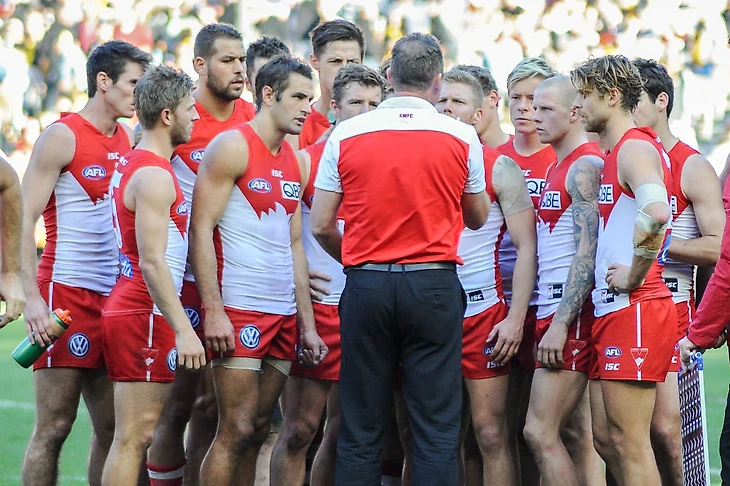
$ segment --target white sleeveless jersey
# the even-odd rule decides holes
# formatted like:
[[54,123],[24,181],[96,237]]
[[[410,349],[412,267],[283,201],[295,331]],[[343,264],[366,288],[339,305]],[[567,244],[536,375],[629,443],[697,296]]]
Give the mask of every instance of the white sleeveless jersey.
[[572,199],[566,188],[566,179],[571,166],[579,158],[586,155],[603,158],[603,155],[595,143],[587,143],[578,147],[557,165],[550,168],[541,198],[537,216],[538,285],[537,318],[544,319],[555,313],[562,298],[570,269],[576,250],[572,204]]
[[224,305],[232,308],[278,315],[291,315],[296,312],[292,254],[291,250],[290,221],[300,203],[301,174],[295,153],[288,143],[284,142],[278,154],[274,156],[248,124],[236,127],[247,140],[249,151],[248,169],[235,183],[227,206],[214,233],[221,292]]
[[[309,180],[304,190],[301,206],[302,210],[302,240],[310,271],[316,271],[330,276],[331,281],[324,283],[331,295],[327,295],[318,303],[330,305],[338,305],[346,280],[342,265],[334,259],[324,250],[311,232],[311,206],[313,202],[315,188],[314,183],[321,158],[326,142],[324,141],[319,143],[305,147],[311,158],[311,166]],[[344,234],[344,221],[339,218],[338,223],[340,231]]]
[[[678,239],[694,239],[702,236],[696,219],[692,204],[683,193],[681,185],[681,178],[685,163],[690,156],[698,154],[698,152],[679,140],[668,153],[671,163],[673,183],[673,193],[670,204],[673,216],[671,237]],[[672,296],[675,303],[686,302],[694,297],[694,265],[683,263],[667,258],[663,272],[663,277],[667,286],[672,292]]]

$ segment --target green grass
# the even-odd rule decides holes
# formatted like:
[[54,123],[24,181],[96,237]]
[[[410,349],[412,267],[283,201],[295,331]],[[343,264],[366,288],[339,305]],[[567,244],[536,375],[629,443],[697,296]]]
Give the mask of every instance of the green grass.
[[[25,336],[24,324],[20,321],[10,324],[0,331],[0,369],[3,370],[0,376],[0,486],[20,485],[20,471],[23,455],[33,428],[34,418],[34,394],[32,384],[32,372],[21,368],[12,359],[10,355],[15,347]],[[705,380],[708,417],[710,458],[713,483],[719,485],[719,461],[718,444],[728,389],[728,371],[729,367],[727,349],[708,351],[705,356]],[[60,485],[86,484],[86,468],[91,430],[88,416],[82,404],[72,432],[64,446],[60,467]]]

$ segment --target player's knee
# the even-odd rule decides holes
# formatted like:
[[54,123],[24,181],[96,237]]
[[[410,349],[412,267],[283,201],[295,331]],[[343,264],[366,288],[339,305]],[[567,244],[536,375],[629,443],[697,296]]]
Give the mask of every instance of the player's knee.
[[75,417],[62,416],[60,417],[56,417],[48,423],[43,426],[38,425],[35,435],[39,441],[59,448],[64,442],[71,432]]
[[527,444],[532,451],[536,451],[541,450],[548,446],[550,437],[544,425],[540,422],[541,421],[528,413],[523,431],[523,435]]
[[271,423],[270,416],[266,418],[261,418],[255,421],[253,432],[251,438],[251,442],[252,446],[256,447],[260,447],[266,440],[271,430]]
[[303,419],[292,421],[286,426],[286,431],[282,432],[286,434],[286,445],[288,450],[292,453],[304,452],[310,445],[318,430],[319,424],[309,420]]
[[651,442],[663,450],[668,451],[676,450],[681,453],[681,428],[678,416],[676,422],[669,417],[663,417],[653,421],[651,427]]
[[493,424],[476,424],[475,422],[474,426],[476,437],[480,447],[483,453],[487,453],[492,450],[500,449],[507,446],[507,442],[506,425],[501,425],[497,423]]
[[210,393],[206,393],[197,397],[193,405],[193,415],[197,420],[201,420],[212,423],[217,421],[218,415],[217,403],[214,394]]

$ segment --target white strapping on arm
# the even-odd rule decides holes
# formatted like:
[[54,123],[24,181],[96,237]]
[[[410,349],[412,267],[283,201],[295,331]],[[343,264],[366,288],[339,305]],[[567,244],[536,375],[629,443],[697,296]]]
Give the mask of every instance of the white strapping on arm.
[[647,183],[638,187],[634,192],[635,198],[638,208],[638,212],[636,220],[636,225],[645,232],[652,234],[659,234],[663,232],[667,229],[668,223],[661,223],[654,218],[644,212],[643,209],[650,204],[656,202],[662,202],[668,205],[668,196],[666,188],[661,185],[653,183]]

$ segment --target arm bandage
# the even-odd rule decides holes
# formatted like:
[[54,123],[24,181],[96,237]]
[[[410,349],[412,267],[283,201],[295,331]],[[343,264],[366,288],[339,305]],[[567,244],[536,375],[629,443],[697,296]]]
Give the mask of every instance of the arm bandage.
[[667,230],[668,222],[661,222],[642,211],[648,205],[655,202],[661,202],[668,205],[668,196],[666,188],[662,185],[651,183],[640,185],[634,192],[638,208],[638,212],[636,220],[636,225],[643,230],[651,234],[659,234]]

